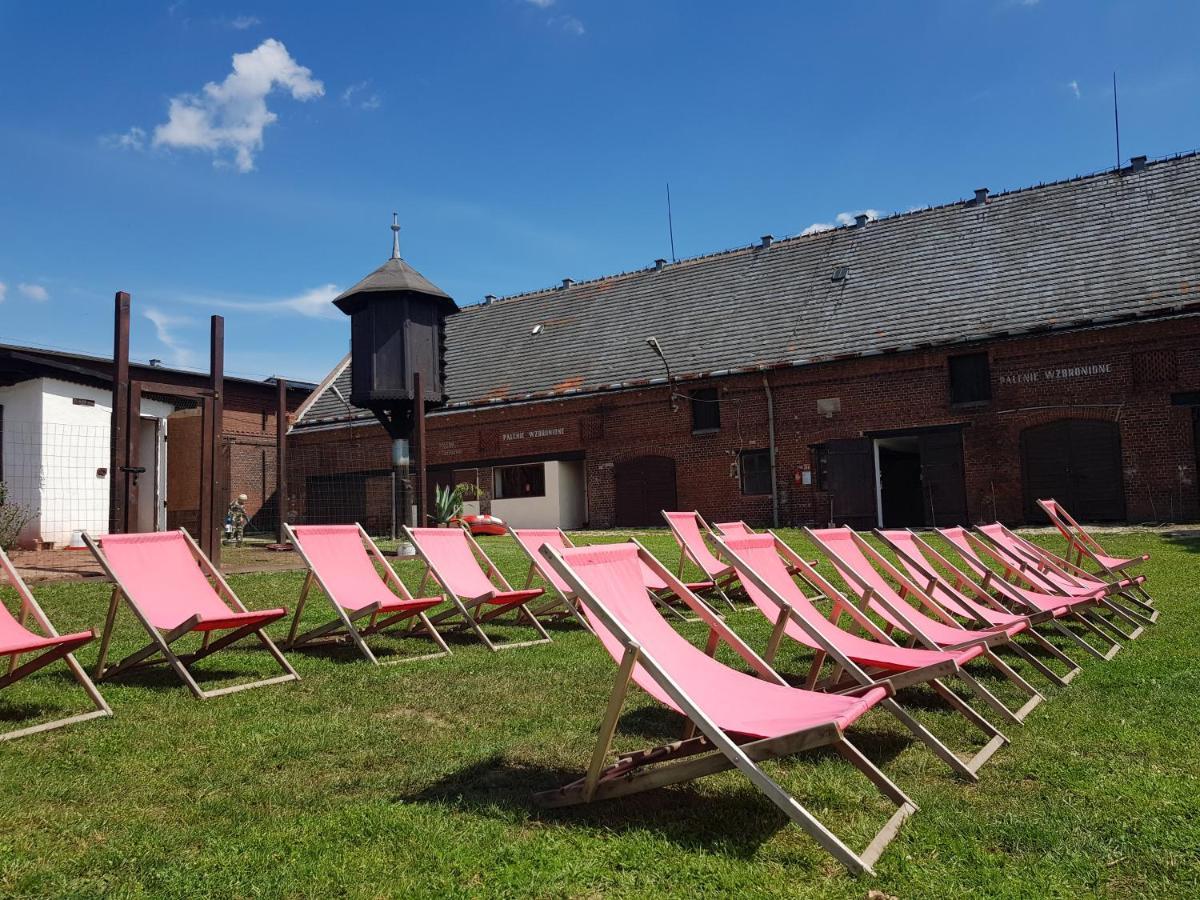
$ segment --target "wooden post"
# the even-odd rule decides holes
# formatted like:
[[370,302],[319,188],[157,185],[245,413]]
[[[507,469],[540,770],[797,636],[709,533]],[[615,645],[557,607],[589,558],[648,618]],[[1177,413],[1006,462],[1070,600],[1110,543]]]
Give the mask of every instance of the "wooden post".
[[223,435],[224,325],[223,317],[214,315],[211,319],[210,340],[210,387],[213,392],[211,442],[209,451],[212,461],[211,482],[208,486],[208,498],[211,511],[209,537],[210,549],[207,554],[214,566],[220,566],[221,538],[223,530],[225,507],[228,501],[227,490],[224,480],[222,447]]
[[128,456],[128,419],[130,294],[119,290],[115,295],[113,385],[109,478],[110,488],[110,510],[108,527],[109,533],[123,533],[126,529],[127,500],[126,495]]
[[420,371],[413,374],[414,407],[412,449],[415,472],[413,479],[416,496],[416,527],[425,527],[427,510],[425,411],[425,402]]
[[284,528],[287,515],[287,466],[286,443],[288,424],[287,381],[279,376],[277,380],[277,468],[276,490],[278,511],[277,534],[277,543],[283,545],[287,543],[288,538]]

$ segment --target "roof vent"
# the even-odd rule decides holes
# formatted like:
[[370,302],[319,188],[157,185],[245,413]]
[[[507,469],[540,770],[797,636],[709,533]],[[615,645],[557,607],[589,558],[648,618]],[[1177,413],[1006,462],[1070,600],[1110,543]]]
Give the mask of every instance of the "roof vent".
[[654,267],[656,271],[662,271],[666,265],[667,260],[661,258],[657,258],[654,263]]
[[483,301],[484,305],[490,305],[494,303],[497,299],[495,295],[491,294],[486,294]]
[[975,189],[975,201],[976,205],[982,205],[987,201],[989,192],[988,188],[984,187]]
[[561,289],[565,290],[571,287],[575,283],[573,279],[569,278],[563,278],[562,280]]
[[855,216],[855,227],[858,228],[865,226],[869,220],[869,216],[865,213],[860,213]]
[[149,366],[155,368],[162,367],[162,363],[161,359],[155,359],[149,359]]
[[774,239],[772,235],[768,234],[761,237],[761,247],[764,249],[769,248],[773,242]]
[[831,279],[834,282],[843,282],[848,281],[849,267],[845,265],[835,267]]
[[1131,171],[1138,172],[1144,169],[1148,158],[1144,155],[1131,157],[1130,164]]

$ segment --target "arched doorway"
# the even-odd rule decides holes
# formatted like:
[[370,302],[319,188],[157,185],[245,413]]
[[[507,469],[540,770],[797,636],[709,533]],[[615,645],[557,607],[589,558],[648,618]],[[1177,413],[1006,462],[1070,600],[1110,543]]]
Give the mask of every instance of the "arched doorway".
[[675,463],[672,458],[659,456],[642,456],[621,461],[614,465],[615,497],[615,525],[619,527],[657,525],[663,525],[661,510],[674,510],[677,502]]
[[1036,505],[1036,499],[1051,497],[1059,501],[1080,521],[1120,521],[1125,519],[1125,507],[1119,426],[1113,421],[1081,419],[1066,419],[1026,428],[1021,435],[1022,478],[1026,521],[1039,522],[1044,518]]

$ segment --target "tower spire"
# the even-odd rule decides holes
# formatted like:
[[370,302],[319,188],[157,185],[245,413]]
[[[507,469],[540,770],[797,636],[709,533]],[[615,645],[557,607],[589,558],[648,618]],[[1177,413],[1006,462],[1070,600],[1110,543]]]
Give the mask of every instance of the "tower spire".
[[393,222],[391,226],[393,233],[393,242],[392,259],[400,259],[399,237],[400,227],[398,223],[398,213],[393,212]]

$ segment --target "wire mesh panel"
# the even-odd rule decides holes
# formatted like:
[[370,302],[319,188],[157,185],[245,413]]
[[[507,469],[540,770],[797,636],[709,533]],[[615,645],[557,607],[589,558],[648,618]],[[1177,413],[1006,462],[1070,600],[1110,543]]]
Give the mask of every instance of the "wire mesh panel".
[[288,521],[293,524],[347,524],[358,522],[373,536],[385,537],[394,535],[402,520],[399,507],[402,485],[397,485],[390,463],[390,443],[381,434],[365,434],[356,428],[290,437],[288,447]]

